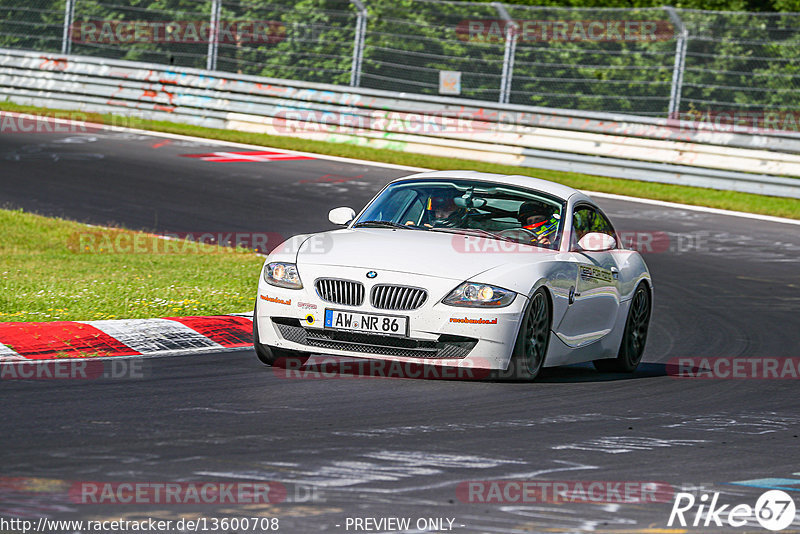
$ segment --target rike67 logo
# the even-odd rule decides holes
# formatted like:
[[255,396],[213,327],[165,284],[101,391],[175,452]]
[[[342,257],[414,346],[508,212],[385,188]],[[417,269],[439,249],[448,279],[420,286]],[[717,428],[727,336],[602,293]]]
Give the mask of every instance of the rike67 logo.
[[681,492],[676,494],[667,525],[669,527],[676,525],[683,527],[732,527],[755,526],[756,522],[762,527],[771,531],[780,531],[790,526],[795,520],[796,508],[793,498],[782,490],[769,490],[762,494],[753,507],[749,504],[720,504],[718,491],[711,494],[704,493],[697,497],[690,493]]

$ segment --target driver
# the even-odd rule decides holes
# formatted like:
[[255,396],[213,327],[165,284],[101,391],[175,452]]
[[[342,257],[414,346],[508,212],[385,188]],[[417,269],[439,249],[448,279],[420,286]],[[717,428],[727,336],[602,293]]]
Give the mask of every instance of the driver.
[[424,226],[431,227],[450,227],[455,226],[458,220],[458,209],[454,200],[457,193],[447,193],[449,194],[431,195],[428,199],[426,207],[426,214]]
[[553,244],[558,226],[559,216],[552,207],[542,203],[527,201],[520,206],[518,213],[518,219],[523,229],[527,230],[534,235],[533,241],[540,245],[549,246]]

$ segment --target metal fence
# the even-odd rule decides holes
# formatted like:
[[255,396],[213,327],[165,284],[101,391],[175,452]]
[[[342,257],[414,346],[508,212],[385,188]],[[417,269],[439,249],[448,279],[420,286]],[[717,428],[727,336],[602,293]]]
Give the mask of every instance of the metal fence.
[[794,121],[800,105],[800,14],[723,12],[660,8],[636,9],[562,8],[435,0],[0,0],[0,47],[142,61],[277,78],[355,86],[416,94],[445,94],[493,102],[657,116],[713,114],[716,120]]

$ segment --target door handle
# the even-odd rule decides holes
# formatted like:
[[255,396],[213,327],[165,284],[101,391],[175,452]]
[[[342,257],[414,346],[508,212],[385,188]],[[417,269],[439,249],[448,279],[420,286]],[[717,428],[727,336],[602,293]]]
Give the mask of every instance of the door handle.
[[576,290],[575,286],[571,286],[569,291],[568,302],[569,305],[573,304],[575,300],[575,297],[580,296],[580,293],[577,293]]

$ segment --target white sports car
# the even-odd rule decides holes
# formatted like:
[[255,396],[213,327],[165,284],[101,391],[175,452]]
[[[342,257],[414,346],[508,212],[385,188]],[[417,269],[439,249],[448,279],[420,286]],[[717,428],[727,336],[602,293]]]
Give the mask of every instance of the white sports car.
[[644,350],[652,304],[652,281],[640,253],[622,248],[611,222],[588,196],[570,187],[535,178],[462,171],[438,171],[411,175],[388,183],[358,215],[350,207],[331,210],[329,220],[345,228],[292,238],[270,253],[261,272],[254,314],[254,346],[260,361],[271,365],[281,358],[320,353],[332,355],[496,370],[500,376],[522,379],[535,379],[541,368],[590,361],[601,371],[631,372],[638,366]]

